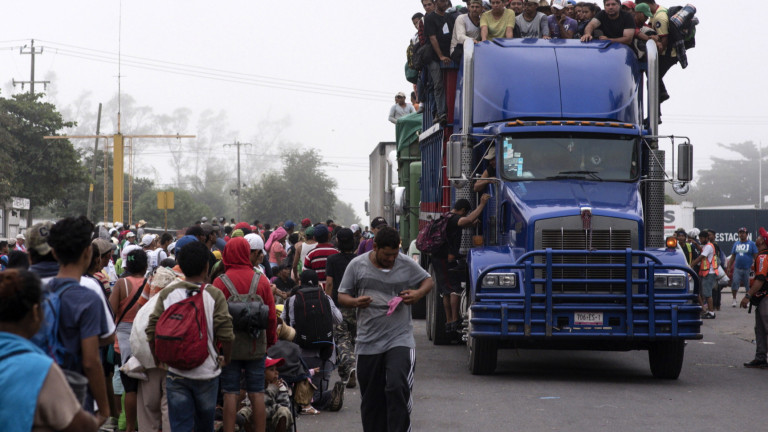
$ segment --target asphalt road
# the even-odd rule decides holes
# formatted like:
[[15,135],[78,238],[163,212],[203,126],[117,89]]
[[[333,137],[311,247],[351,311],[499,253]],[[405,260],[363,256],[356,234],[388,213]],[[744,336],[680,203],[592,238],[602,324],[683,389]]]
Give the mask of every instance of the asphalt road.
[[[412,421],[413,431],[751,431],[768,430],[768,426],[760,418],[767,405],[768,370],[745,369],[740,365],[754,356],[753,334],[754,316],[730,305],[730,295],[723,292],[723,309],[715,320],[704,320],[704,340],[688,342],[682,374],[678,380],[666,381],[651,377],[646,351],[618,352],[565,351],[500,351],[496,374],[489,376],[473,376],[466,370],[466,346],[433,346],[426,338],[424,320],[415,321],[417,360]],[[343,409],[338,413],[324,412],[316,416],[300,416],[297,430],[305,432],[361,431],[359,404],[359,389],[347,390]]]

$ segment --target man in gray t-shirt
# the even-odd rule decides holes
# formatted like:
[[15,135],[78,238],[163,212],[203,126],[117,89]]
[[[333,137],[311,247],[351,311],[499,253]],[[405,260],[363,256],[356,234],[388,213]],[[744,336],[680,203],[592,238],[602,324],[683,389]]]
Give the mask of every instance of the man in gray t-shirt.
[[400,236],[394,228],[384,227],[375,236],[373,250],[352,260],[347,267],[338,290],[338,301],[341,306],[357,309],[357,336],[356,340],[357,376],[361,391],[361,414],[364,431],[382,430],[395,431],[410,431],[411,393],[415,361],[415,345],[411,315],[411,306],[428,293],[433,288],[433,282],[428,273],[415,262],[399,252]]
[[525,38],[540,38],[549,39],[549,28],[546,15],[538,11],[539,2],[535,0],[526,0],[523,14],[516,16],[516,28],[518,28],[520,32],[520,37]]

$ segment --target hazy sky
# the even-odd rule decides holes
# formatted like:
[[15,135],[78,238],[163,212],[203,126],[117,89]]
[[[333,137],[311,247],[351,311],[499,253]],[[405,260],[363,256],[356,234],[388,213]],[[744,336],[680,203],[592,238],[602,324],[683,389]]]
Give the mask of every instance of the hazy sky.
[[[3,96],[22,90],[10,80],[30,80],[30,55],[19,55],[19,48],[33,38],[45,52],[36,58],[36,80],[51,79],[50,91],[59,107],[69,105],[88,93],[86,109],[95,113],[97,102],[107,102],[117,94],[117,48],[122,47],[122,91],[134,98],[137,105],[151,107],[155,114],[170,114],[178,108],[190,108],[193,118],[189,129],[177,131],[194,135],[198,117],[206,110],[227,112],[227,126],[213,142],[252,141],[265,133],[258,128],[264,120],[291,118],[280,139],[319,149],[330,165],[328,172],[339,181],[340,199],[350,202],[364,220],[363,204],[368,194],[368,156],[378,141],[394,141],[394,126],[386,119],[396,91],[411,92],[411,85],[403,77],[405,50],[414,30],[409,17],[422,9],[419,0],[395,0],[384,2],[312,2],[303,0],[275,3],[260,1],[136,0],[122,1],[122,20],[119,0],[42,0],[30,1],[5,0],[0,41],[0,84]],[[675,65],[665,79],[672,98],[662,106],[663,118],[660,133],[690,136],[695,147],[695,169],[708,168],[711,154],[723,155],[717,144],[751,140],[768,146],[768,92],[762,77],[766,64],[759,26],[742,26],[724,34],[722,2],[699,0],[697,47],[688,53],[690,66],[684,70]],[[244,157],[244,168],[258,173],[265,157],[251,152]],[[156,151],[139,157],[155,167],[164,163]],[[117,117],[115,112],[104,112],[103,117]],[[734,14],[748,13],[743,8]]]

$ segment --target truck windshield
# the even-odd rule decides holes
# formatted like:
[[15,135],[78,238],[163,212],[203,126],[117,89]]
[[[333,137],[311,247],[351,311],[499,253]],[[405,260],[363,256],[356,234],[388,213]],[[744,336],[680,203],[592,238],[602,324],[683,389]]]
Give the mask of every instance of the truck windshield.
[[503,137],[503,145],[501,149],[503,177],[509,180],[545,180],[570,178],[600,181],[627,181],[635,179],[639,172],[636,137],[630,136],[621,136],[565,134],[561,135],[507,135]]

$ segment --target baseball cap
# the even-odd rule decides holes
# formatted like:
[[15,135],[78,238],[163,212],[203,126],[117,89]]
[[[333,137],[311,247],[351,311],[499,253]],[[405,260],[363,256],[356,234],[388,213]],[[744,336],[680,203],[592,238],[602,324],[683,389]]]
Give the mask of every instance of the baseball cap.
[[314,238],[317,238],[316,239],[320,237],[326,236],[329,234],[328,227],[325,225],[321,224],[314,227]]
[[277,358],[275,359],[268,357],[265,360],[265,368],[270,368],[268,367],[276,366],[278,367],[284,364],[285,360],[282,358]]
[[302,227],[306,228],[310,226],[311,224],[311,220],[308,218],[303,218],[301,222]]
[[482,157],[486,160],[490,160],[496,157],[495,146],[495,144],[492,144],[488,149],[484,157]]
[[248,242],[251,250],[259,250],[264,251],[264,242],[262,238],[257,234],[253,233],[249,233],[244,237]]
[[553,0],[551,7],[561,10],[565,8],[567,4],[566,0]]
[[307,269],[302,272],[300,276],[301,284],[303,286],[318,286],[318,277],[315,271],[311,269]]
[[19,239],[26,240],[25,236],[22,234],[18,234],[16,237],[16,239]]
[[635,6],[634,11],[643,13],[646,17],[651,18],[653,17],[651,10],[649,5],[645,3],[640,3]]
[[198,241],[197,237],[196,237],[192,235],[185,235],[176,242],[175,247],[175,253],[178,254],[181,249],[186,245],[192,242],[194,242]]
[[748,232],[747,228],[746,227],[742,227],[738,229],[738,232]]
[[681,228],[677,228],[674,233],[677,235],[678,234],[680,234],[687,235],[687,234],[684,228],[680,227]]
[[768,231],[766,231],[762,226],[759,230],[759,234],[768,244]]
[[135,233],[134,233],[130,231],[125,235],[126,238],[131,237],[135,237]]
[[626,7],[631,10],[635,10],[636,8],[636,6],[634,2],[632,1],[625,1],[620,4],[625,7]]
[[370,225],[372,229],[375,229],[380,227],[387,226],[388,224],[385,218],[384,218],[380,216],[378,217],[377,217],[372,220]]
[[240,222],[235,225],[234,229],[241,229],[245,228],[250,229],[250,224],[249,224],[246,222]]
[[350,228],[353,233],[361,230],[360,226],[357,224],[353,224],[349,226],[351,227]]
[[201,218],[201,222],[207,222],[208,220],[208,218],[204,216]]
[[112,251],[116,247],[112,242],[99,238],[97,238],[92,241],[93,246],[97,248],[99,255],[103,255]]
[[402,92],[398,92],[396,95],[396,97],[401,97],[405,98],[407,96]]
[[154,239],[154,235],[152,234],[146,234],[142,237],[141,244],[141,245],[145,246],[149,246],[152,242]]
[[295,223],[293,221],[289,220],[284,223],[284,228],[287,230],[293,229],[295,227]]
[[524,3],[534,3],[538,5],[540,3],[539,0],[525,0]]
[[168,254],[172,254],[175,248],[176,244],[176,242],[172,242],[167,246],[166,250]]
[[[46,255],[51,252],[51,247],[47,242],[50,231],[54,224],[53,222],[48,221],[33,225],[27,232],[29,236],[28,249],[32,249],[42,256]],[[24,239],[23,234],[17,235],[17,239]]]

